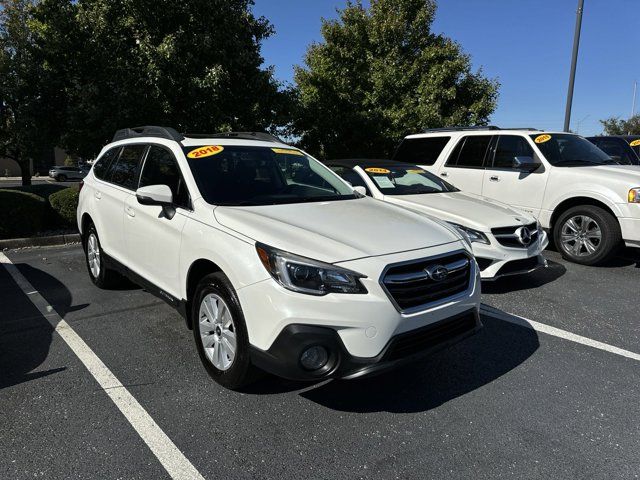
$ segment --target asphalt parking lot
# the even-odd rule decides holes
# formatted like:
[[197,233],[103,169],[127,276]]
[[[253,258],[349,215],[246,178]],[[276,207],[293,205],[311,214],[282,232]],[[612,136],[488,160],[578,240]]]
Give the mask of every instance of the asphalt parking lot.
[[89,371],[55,329],[60,315],[121,383],[134,398],[203,478],[400,478],[639,478],[640,472],[640,324],[638,317],[640,256],[631,250],[605,267],[591,268],[565,263],[555,252],[548,252],[550,267],[529,277],[507,279],[483,286],[484,329],[478,334],[426,360],[385,375],[354,381],[332,381],[312,386],[265,377],[245,393],[228,392],[211,381],[199,363],[191,335],[180,316],[162,302],[132,284],[116,291],[100,291],[89,282],[80,246],[4,252],[6,256],[52,308],[45,316],[30,301],[35,293],[19,288],[8,268],[0,267],[0,478],[171,478],[156,456]]

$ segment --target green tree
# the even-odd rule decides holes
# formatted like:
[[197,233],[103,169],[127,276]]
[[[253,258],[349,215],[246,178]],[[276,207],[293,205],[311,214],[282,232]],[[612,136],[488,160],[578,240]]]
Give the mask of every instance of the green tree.
[[430,32],[436,9],[436,0],[372,0],[368,10],[359,1],[349,1],[336,20],[323,20],[321,31],[325,42],[310,45],[305,58],[306,67],[297,67],[295,73],[299,104],[295,125],[303,146],[326,157],[345,156],[390,155],[397,143],[406,133],[419,131],[428,127],[485,124],[496,106],[498,83],[483,76],[481,71],[472,72],[470,57],[462,52],[461,47],[449,38]]
[[603,127],[605,135],[640,135],[640,115],[635,115],[626,120],[616,117],[611,117],[604,120],[599,120]]
[[261,68],[260,43],[274,31],[268,21],[251,14],[252,0],[189,0],[178,2],[171,0],[79,0],[75,3],[58,0],[44,0],[43,4],[73,9],[71,24],[63,17],[49,13],[45,36],[57,47],[48,49],[51,63],[64,63],[67,78],[65,93],[67,101],[65,126],[61,144],[71,152],[86,157],[94,156],[119,128],[149,124],[170,125],[181,131],[205,132],[234,129],[275,130],[289,122],[291,94],[281,89],[271,70]]

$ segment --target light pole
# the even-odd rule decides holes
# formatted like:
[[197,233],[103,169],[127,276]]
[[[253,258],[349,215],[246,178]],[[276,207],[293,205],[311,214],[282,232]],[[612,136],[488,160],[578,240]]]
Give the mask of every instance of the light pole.
[[569,131],[570,127],[570,121],[572,104],[576,69],[579,45],[584,4],[584,0],[578,0],[578,8],[576,14],[576,20],[574,36],[573,48],[567,100],[565,114],[564,131]]
[[638,80],[634,81],[633,97],[632,104],[631,117],[635,116],[636,102],[637,85],[637,81]]

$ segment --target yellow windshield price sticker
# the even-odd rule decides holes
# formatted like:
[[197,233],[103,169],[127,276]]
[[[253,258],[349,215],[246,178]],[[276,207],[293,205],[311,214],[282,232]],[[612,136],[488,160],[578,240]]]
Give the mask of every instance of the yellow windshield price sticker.
[[551,135],[545,134],[537,136],[534,140],[536,144],[539,144],[544,143],[548,141],[552,138]]
[[635,147],[640,146],[640,139],[637,139],[630,142],[630,146],[633,147]]
[[371,167],[365,169],[366,172],[380,174],[387,174],[391,173],[390,170],[383,168]]
[[217,145],[209,145],[203,146],[190,151],[187,155],[188,158],[196,159],[201,158],[207,157],[218,154],[223,151],[224,147]]
[[304,154],[298,150],[291,149],[273,148],[271,149],[274,153],[279,154],[284,154],[293,155],[304,156]]
[[411,169],[407,170],[407,173],[418,174],[426,173],[425,172],[425,171],[421,169]]

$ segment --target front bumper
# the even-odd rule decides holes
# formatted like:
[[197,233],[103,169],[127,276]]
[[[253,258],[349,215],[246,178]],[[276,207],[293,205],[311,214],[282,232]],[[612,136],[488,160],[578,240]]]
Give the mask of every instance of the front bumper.
[[489,245],[477,243],[473,243],[473,252],[478,262],[481,272],[481,279],[492,281],[505,276],[526,274],[547,265],[546,261],[541,253],[548,246],[549,242],[547,233],[541,229],[538,240],[526,248],[512,248],[501,245],[493,235],[485,233],[490,240],[491,244]]
[[[380,283],[380,275],[388,265],[447,253],[462,248],[461,242],[421,250],[343,262],[340,265],[368,276],[362,280],[368,294],[331,294],[324,296],[306,295],[286,290],[271,278],[239,289],[237,293],[242,306],[252,349],[252,358],[257,365],[270,372],[292,379],[308,379],[332,377],[350,377],[395,365],[400,359],[390,360],[386,355],[392,340],[404,334],[410,334],[470,312],[477,317],[480,303],[480,276],[474,261],[468,290],[464,294],[442,299],[425,306],[418,311],[402,312],[395,307]],[[330,368],[319,376],[305,371],[298,363],[301,349],[316,339],[322,340],[336,357]],[[458,338],[448,338],[441,341],[445,345]],[[433,345],[420,350],[430,351],[438,346]],[[477,318],[471,331],[480,327]]]

